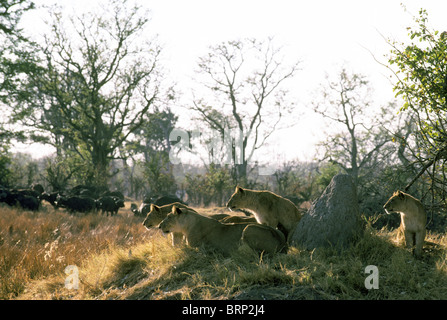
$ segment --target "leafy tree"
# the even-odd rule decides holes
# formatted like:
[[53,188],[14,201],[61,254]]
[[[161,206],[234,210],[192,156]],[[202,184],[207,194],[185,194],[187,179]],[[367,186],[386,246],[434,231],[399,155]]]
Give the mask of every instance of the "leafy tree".
[[138,131],[134,133],[137,139],[128,143],[128,147],[132,152],[134,154],[143,154],[145,163],[146,162],[150,161],[151,153],[156,152],[161,152],[169,154],[171,147],[171,142],[169,139],[169,135],[174,128],[178,118],[169,108],[165,110],[155,110],[152,112],[144,115],[145,123],[140,127]]
[[176,182],[174,177],[172,173],[169,169],[169,154],[165,152],[150,152],[150,155],[147,161],[142,164],[144,172],[144,176],[147,184],[149,186],[151,194],[158,195],[175,194],[176,190]]
[[144,117],[156,103],[160,93],[160,69],[158,61],[161,50],[155,42],[141,41],[142,36],[148,21],[147,14],[141,12],[140,7],[136,6],[132,7],[121,1],[114,1],[106,8],[102,8],[78,17],[71,17],[67,20],[56,10],[52,11],[51,35],[45,36],[45,42],[40,49],[42,53],[42,71],[31,74],[28,78],[28,90],[34,93],[33,98],[25,99],[15,110],[16,117],[33,130],[30,135],[34,140],[54,145],[58,150],[58,155],[64,154],[69,157],[78,157],[89,171],[86,175],[87,182],[98,185],[104,185],[108,182],[110,161],[120,157],[118,150],[145,122]]
[[[145,180],[144,186],[148,187],[147,193],[159,194],[159,195],[176,193],[176,183],[172,171],[172,165],[169,158],[171,147],[171,142],[169,138],[170,133],[174,128],[178,118],[169,108],[163,110],[157,110],[144,116],[145,122],[138,131],[134,133],[136,139],[127,143],[128,154],[134,164],[137,164],[143,168]],[[132,175],[131,182],[139,183],[138,179],[134,180]],[[142,155],[144,159],[138,160],[138,159]],[[133,184],[130,189],[133,189]]]
[[320,165],[317,169],[318,174],[317,175],[315,179],[320,192],[321,193],[329,184],[334,176],[342,171],[342,168],[338,167],[340,166],[335,163],[331,162],[324,162],[320,164]]
[[11,172],[9,168],[11,161],[8,151],[12,138],[22,139],[23,137],[20,132],[15,132],[9,129],[8,119],[9,115],[9,111],[6,107],[16,96],[25,94],[20,90],[18,83],[23,73],[30,69],[35,68],[33,54],[27,50],[29,42],[22,34],[22,30],[18,28],[18,25],[23,13],[34,8],[33,2],[26,0],[0,0],[0,113],[2,116],[0,122],[0,185],[7,185],[10,181]]
[[81,168],[79,167],[71,168],[70,165],[71,163],[60,157],[55,156],[53,157],[48,157],[46,160],[45,175],[44,173],[43,177],[50,187],[52,191],[62,191],[67,190],[70,180],[75,173]]
[[298,206],[305,202],[310,202],[320,195],[321,191],[327,186],[325,184],[321,190],[317,181],[317,172],[318,166],[314,163],[304,163],[297,161],[291,161],[287,162],[284,162],[282,166],[277,169],[273,176],[275,183],[274,192],[280,195],[288,197],[291,200]]
[[230,172],[227,166],[222,166],[218,164],[211,163],[207,168],[207,172],[204,174],[195,174],[188,172],[185,176],[185,190],[188,196],[188,202],[191,204],[208,206],[212,204],[220,207],[224,205],[234,191],[234,186]]
[[209,199],[218,207],[222,207],[230,197],[233,190],[234,185],[233,185],[229,170],[224,166],[217,165],[212,163],[209,167],[207,172],[205,176],[205,183]]
[[410,42],[409,44],[388,40],[392,48],[391,53],[388,58],[389,68],[394,74],[396,82],[394,88],[397,97],[401,97],[404,101],[401,111],[409,114],[413,120],[416,126],[414,138],[415,143],[411,146],[413,155],[417,162],[420,171],[407,185],[405,189],[409,189],[413,183],[426,172],[429,176],[432,191],[438,190],[441,198],[445,200],[446,193],[445,189],[446,173],[445,163],[447,159],[447,38],[447,32],[439,32],[428,27],[428,15],[425,9],[421,9],[418,16],[413,18],[417,26],[407,28]]
[[200,174],[192,174],[188,172],[188,173],[185,174],[185,189],[186,193],[188,196],[188,202],[191,206],[191,204],[197,205],[201,205],[204,197],[205,196],[204,183],[204,177]]
[[6,153],[5,149],[1,151],[0,162],[0,186],[8,186],[10,183],[10,178],[12,173],[10,169],[11,160],[10,156]]
[[19,91],[19,83],[20,75],[32,68],[35,68],[35,62],[33,52],[29,50],[31,44],[29,40],[23,36],[23,32],[18,26],[23,13],[34,8],[34,3],[28,0],[0,0],[0,102],[9,102],[13,96],[24,93]]

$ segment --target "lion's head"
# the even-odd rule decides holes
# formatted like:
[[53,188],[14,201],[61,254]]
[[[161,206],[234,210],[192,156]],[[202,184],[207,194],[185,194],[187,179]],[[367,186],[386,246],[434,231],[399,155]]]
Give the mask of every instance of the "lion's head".
[[234,210],[240,209],[241,207],[240,203],[242,202],[245,196],[245,191],[241,187],[237,186],[235,191],[228,202],[227,203],[226,207],[233,211]]
[[401,191],[396,191],[385,204],[384,207],[385,212],[388,214],[395,212],[399,212],[402,211],[402,206],[404,202],[406,199],[406,194]]
[[165,217],[160,207],[153,204],[150,205],[150,210],[142,224],[147,228],[152,228],[158,226]]
[[171,211],[166,217],[159,225],[159,227],[162,231],[164,233],[177,232],[180,227],[181,221],[187,214],[188,210],[182,209],[175,206],[173,206]]

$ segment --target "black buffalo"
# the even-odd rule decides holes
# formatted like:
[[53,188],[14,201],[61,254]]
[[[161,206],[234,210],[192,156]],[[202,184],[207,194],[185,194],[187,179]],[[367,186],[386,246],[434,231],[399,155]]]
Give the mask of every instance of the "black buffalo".
[[150,211],[151,204],[149,203],[145,203],[143,202],[140,206],[140,207],[133,203],[131,205],[131,210],[134,214],[136,216],[141,216],[146,217],[147,213],[151,212]]
[[78,212],[87,213],[96,210],[96,202],[93,198],[76,196],[66,197],[58,195],[56,202],[56,206],[67,209],[70,213]]
[[36,211],[39,209],[40,203],[39,199],[32,192],[28,192],[28,190],[13,190],[2,188],[0,191],[0,202],[4,202],[10,206],[19,206],[26,210]]
[[111,216],[116,215],[119,209],[125,206],[123,200],[117,197],[107,196],[103,196],[97,200],[97,209],[101,209],[102,210],[102,214],[106,213],[107,217],[110,213]]
[[59,194],[58,192],[49,193],[43,192],[39,197],[40,200],[44,200],[48,202],[55,208],[57,208],[56,202]]
[[12,192],[11,191],[11,190],[6,188],[2,188],[0,191],[0,202],[2,202],[7,204],[10,206],[15,206],[17,203],[17,194]]
[[24,195],[20,194],[17,196],[17,200],[20,205],[22,208],[27,210],[36,211],[39,209],[40,203],[40,202],[37,197],[28,195]]

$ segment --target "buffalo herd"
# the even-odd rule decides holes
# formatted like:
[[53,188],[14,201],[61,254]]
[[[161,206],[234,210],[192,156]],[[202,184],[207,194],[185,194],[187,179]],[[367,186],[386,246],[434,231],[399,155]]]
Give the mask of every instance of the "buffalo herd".
[[[61,192],[46,192],[41,184],[36,184],[29,188],[16,189],[4,187],[0,185],[0,203],[5,203],[12,207],[16,206],[25,209],[23,210],[38,211],[41,207],[41,202],[45,201],[52,205],[55,209],[63,208],[70,213],[93,213],[100,212],[108,216],[112,216],[117,215],[119,209],[124,207],[124,195],[118,191],[111,191],[106,188],[98,188],[81,185],[75,187],[69,190]],[[131,210],[136,216],[145,216],[149,212],[151,203],[160,206],[175,202],[183,202],[175,196],[160,196],[158,197],[145,197],[140,207],[132,203]]]
[[45,192],[43,187],[38,183],[30,188],[22,189],[13,189],[0,186],[0,201],[10,206],[18,206],[26,210],[37,211],[41,206],[41,201],[46,201],[52,205],[55,209],[64,208],[70,213],[74,213],[78,212],[83,213],[102,211],[100,213],[113,216],[117,214],[118,210],[124,206],[124,196],[120,191],[99,190],[96,188],[85,186],[78,186],[68,191],[51,193]]

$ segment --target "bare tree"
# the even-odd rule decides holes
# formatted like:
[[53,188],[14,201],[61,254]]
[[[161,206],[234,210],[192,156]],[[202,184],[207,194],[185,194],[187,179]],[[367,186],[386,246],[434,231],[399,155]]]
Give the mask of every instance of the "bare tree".
[[[201,81],[206,90],[207,98],[194,98],[192,109],[198,113],[200,119],[221,135],[222,139],[227,139],[230,132],[234,134],[233,138],[232,150],[226,150],[232,154],[232,163],[236,171],[234,175],[238,181],[246,179],[247,173],[247,165],[257,150],[263,146],[266,141],[277,128],[284,115],[291,111],[293,103],[287,101],[288,91],[284,85],[285,81],[293,77],[298,69],[298,62],[291,65],[284,65],[281,49],[274,48],[272,38],[265,41],[259,41],[252,39],[244,40],[230,41],[211,47],[208,54],[200,58],[198,66],[198,73],[205,76],[205,80]],[[240,144],[240,150],[237,150],[237,140]]]
[[374,108],[375,112],[368,114],[372,109],[370,98],[370,87],[364,76],[349,72],[343,67],[337,77],[332,80],[328,79],[327,86],[322,87],[322,101],[315,101],[313,105],[314,111],[332,122],[340,125],[340,131],[334,134],[326,141],[321,144],[324,151],[323,160],[327,160],[338,165],[346,172],[352,176],[355,185],[358,186],[361,174],[366,174],[365,169],[372,170],[379,164],[384,162],[388,155],[382,152],[384,145],[391,141],[391,137],[385,129],[386,113],[389,111],[385,108]]

